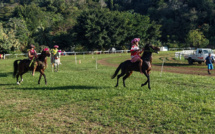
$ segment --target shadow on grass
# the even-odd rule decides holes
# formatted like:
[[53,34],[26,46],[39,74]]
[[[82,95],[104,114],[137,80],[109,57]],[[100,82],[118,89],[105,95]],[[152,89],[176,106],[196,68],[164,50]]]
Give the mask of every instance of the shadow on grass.
[[89,86],[77,85],[75,86],[67,86],[53,87],[28,87],[22,88],[16,87],[18,88],[14,88],[12,89],[23,90],[91,90],[95,89],[95,90],[107,88],[109,87],[103,87]]
[[16,84],[0,84],[0,86],[5,86],[14,85]]
[[0,73],[0,77],[4,77],[11,76],[14,74],[11,72],[7,73]]

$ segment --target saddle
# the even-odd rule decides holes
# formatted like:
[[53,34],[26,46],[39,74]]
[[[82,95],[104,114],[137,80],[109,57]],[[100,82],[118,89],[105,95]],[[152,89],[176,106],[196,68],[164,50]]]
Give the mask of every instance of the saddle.
[[36,66],[40,67],[39,66],[42,68],[46,67],[45,63],[39,60],[40,59],[36,59],[30,60],[29,59],[27,60],[29,63],[29,67],[33,67],[35,61],[36,62],[39,64]]

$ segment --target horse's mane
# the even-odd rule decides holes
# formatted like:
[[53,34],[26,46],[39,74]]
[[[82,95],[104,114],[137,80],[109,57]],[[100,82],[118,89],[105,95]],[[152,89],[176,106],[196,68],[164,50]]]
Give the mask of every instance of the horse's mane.
[[156,52],[156,54],[158,50],[159,52],[160,48],[152,45],[153,44],[147,43],[144,48],[144,51],[141,57],[143,60],[150,61],[152,54],[152,52]]
[[46,56],[46,51],[42,51],[40,55],[38,55],[38,59],[41,61],[45,61],[44,60]]

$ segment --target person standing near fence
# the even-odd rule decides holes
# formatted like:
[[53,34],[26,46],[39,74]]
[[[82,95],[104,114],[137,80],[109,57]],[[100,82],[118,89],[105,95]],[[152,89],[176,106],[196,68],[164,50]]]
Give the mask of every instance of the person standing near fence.
[[204,62],[205,62],[208,67],[208,74],[211,74],[211,72],[210,72],[213,68],[214,57],[210,55],[212,54],[210,52],[209,55],[206,57]]

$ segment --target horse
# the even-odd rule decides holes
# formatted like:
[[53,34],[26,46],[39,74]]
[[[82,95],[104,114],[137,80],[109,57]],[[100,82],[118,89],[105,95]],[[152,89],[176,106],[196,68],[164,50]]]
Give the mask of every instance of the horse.
[[[143,50],[144,52],[141,57],[141,58],[143,61],[142,66],[142,70],[144,74],[147,78],[147,81],[143,84],[141,84],[141,87],[147,84],[148,82],[148,88],[151,89],[150,84],[150,73],[152,65],[152,53],[158,53],[159,50],[160,52],[160,48],[158,47],[153,46],[150,44],[146,44]],[[131,75],[133,71],[140,71],[139,67],[139,63],[138,62],[132,63],[131,60],[127,60],[123,62],[118,66],[118,67],[115,72],[112,76],[112,80],[113,79],[117,76],[117,82],[115,87],[119,86],[118,85],[118,82],[120,77],[124,76],[123,79],[123,86],[126,87],[125,84],[125,80]],[[121,68],[121,74],[117,75],[120,70]]]
[[54,71],[57,72],[59,67],[60,61],[60,55],[58,51],[56,54],[51,54],[51,61],[52,71],[53,73],[53,69],[54,67]]
[[[29,70],[33,70],[34,67],[31,65],[29,64],[31,64],[31,60],[27,59],[22,59],[24,60],[15,60],[13,64],[14,64],[14,69],[13,76],[17,78],[17,84],[19,85],[23,80],[22,75],[29,71]],[[49,49],[47,48],[45,48],[40,55],[39,54],[37,59],[38,65],[35,71],[39,71],[40,72],[39,81],[38,79],[38,84],[40,84],[41,77],[44,76],[46,86],[47,84],[46,75],[44,73],[45,70],[47,65],[47,55],[49,58],[50,54]],[[18,79],[20,75],[21,79],[19,82]]]

